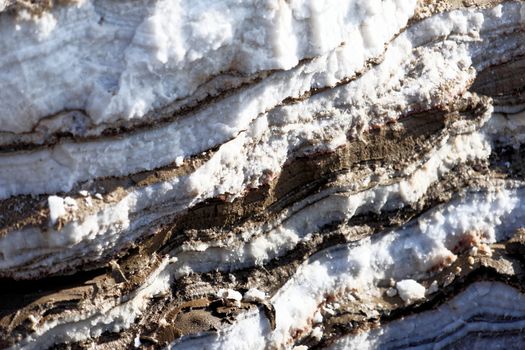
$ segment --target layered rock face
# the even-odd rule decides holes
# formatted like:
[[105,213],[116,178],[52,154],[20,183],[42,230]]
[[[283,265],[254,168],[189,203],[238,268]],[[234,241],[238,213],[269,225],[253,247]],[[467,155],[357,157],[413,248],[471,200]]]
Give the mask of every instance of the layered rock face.
[[143,0],[15,1],[0,1],[0,313],[0,349],[316,349],[394,349],[491,348],[521,349],[525,347],[525,159],[525,1],[347,0],[343,1]]

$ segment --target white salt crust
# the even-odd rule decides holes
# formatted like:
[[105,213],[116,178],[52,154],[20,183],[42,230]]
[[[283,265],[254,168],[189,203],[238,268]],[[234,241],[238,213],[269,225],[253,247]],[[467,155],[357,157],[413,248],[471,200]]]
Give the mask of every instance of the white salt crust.
[[[471,72],[452,68],[446,65],[447,60],[435,46],[419,48],[408,60],[401,53],[412,47],[407,38],[434,28],[458,22],[462,13],[468,21],[480,17],[481,13],[470,11],[459,11],[423,21],[396,39],[386,53],[385,61],[352,83],[318,95],[292,106],[280,107],[268,114],[261,115],[233,140],[222,145],[211,159],[189,176],[177,178],[133,191],[116,204],[111,204],[82,220],[68,223],[58,232],[51,228],[45,232],[35,227],[11,232],[0,239],[0,269],[4,273],[15,273],[20,269],[19,276],[40,275],[37,267],[50,269],[49,273],[56,273],[67,267],[76,256],[97,260],[130,243],[141,234],[145,234],[144,227],[163,216],[177,213],[207,198],[217,197],[226,193],[233,199],[247,188],[260,186],[265,180],[265,173],[278,173],[289,155],[306,142],[313,143],[312,150],[334,149],[344,141],[350,125],[366,121],[371,104],[360,102],[378,86],[387,87],[390,94],[372,99],[374,108],[381,108],[383,102],[385,110],[398,103],[409,109],[410,104],[427,97],[431,98],[430,90],[447,85],[441,69],[453,75],[450,80],[467,82],[471,77]],[[399,69],[401,60],[405,62],[407,72],[418,62],[425,74],[412,78],[403,77],[406,71]],[[409,197],[412,187],[426,181],[426,174],[405,187],[393,190]],[[141,210],[168,202],[178,204],[171,208],[141,215]],[[469,41],[458,43],[448,40],[446,46],[455,45],[459,47],[477,47]],[[506,3],[503,11],[509,11],[522,4]],[[488,150],[484,145],[477,151],[484,153],[473,157],[485,157]],[[400,75],[397,81],[391,77],[393,67]],[[441,57],[443,66],[438,65],[434,53]],[[408,79],[399,92],[395,86]],[[17,173],[21,179],[26,172],[16,172],[11,169],[10,174]],[[495,25],[489,18],[484,22],[485,26]],[[323,118],[322,111],[329,111],[329,118]],[[450,61],[468,59],[460,55]],[[35,258],[41,259],[36,265],[29,262]],[[444,103],[449,101],[433,96],[436,100]],[[259,260],[264,261],[264,249]],[[445,153],[438,157],[448,157]],[[420,85],[429,82],[424,88]],[[459,50],[465,54],[469,51]]]
[[[431,278],[435,273],[432,269],[455,257],[451,250],[461,241],[472,236],[473,232],[483,232],[482,243],[490,243],[508,239],[521,224],[525,218],[525,189],[505,189],[495,184],[493,192],[473,192],[460,199],[435,208],[403,227],[372,238],[366,238],[354,243],[329,248],[316,254],[301,266],[295,274],[270,300],[276,311],[276,329],[270,332],[268,323],[260,320],[262,315],[250,314],[229,328],[212,335],[203,334],[198,337],[187,337],[173,344],[172,349],[198,349],[205,345],[209,349],[240,348],[244,339],[249,339],[251,348],[261,349],[271,347],[288,347],[294,343],[293,335],[297,329],[307,333],[313,328],[310,322],[327,295],[336,295],[350,289],[362,298],[373,297],[380,297],[383,291],[377,287],[379,281]],[[241,339],[235,335],[242,331],[247,332]]]
[[64,199],[60,197],[56,196],[49,196],[48,199],[48,205],[50,212],[49,217],[50,223],[55,224],[58,219],[66,214],[66,211],[64,205]]
[[[434,350],[450,348],[463,349],[516,349],[516,345],[523,344],[523,336],[522,331],[525,327],[525,296],[519,290],[499,282],[476,282],[458,295],[435,310],[423,312],[383,325],[380,329],[367,332],[354,336],[347,336],[337,340],[330,349],[360,350],[365,349],[390,349],[409,348],[415,350]],[[483,332],[487,336],[478,336]],[[464,343],[459,342],[464,339]]]
[[[226,72],[241,76],[269,70],[290,70],[303,59],[325,55],[345,42],[351,43],[353,54],[349,66],[361,67],[365,59],[378,55],[384,43],[404,25],[415,9],[416,0],[351,0],[342,2],[335,0],[295,1],[263,0],[258,1],[236,0],[161,0],[119,1],[80,0],[67,6],[57,6],[40,16],[32,16],[22,11],[17,17],[6,13],[0,15],[0,80],[5,88],[0,90],[0,132],[29,133],[44,119],[64,110],[87,110],[88,121],[73,120],[72,131],[82,133],[82,128],[142,117],[149,111],[188,97],[214,77]],[[336,67],[335,71],[312,81],[313,85],[334,83],[347,75]],[[336,56],[327,65],[338,65]]]
[[412,279],[407,279],[396,282],[396,288],[397,292],[402,300],[407,304],[411,304],[415,302],[420,300],[425,299],[426,289],[423,285]]
[[[233,326],[216,334],[185,338],[173,347],[196,348],[237,348],[242,347],[263,348],[269,346],[288,346],[292,344],[292,335],[296,329],[310,330],[309,319],[313,318],[326,293],[343,292],[346,287],[356,288],[360,293],[380,295],[376,281],[392,278],[399,281],[406,279],[420,280],[429,276],[431,268],[452,256],[451,248],[474,232],[484,232],[486,243],[504,240],[522,223],[525,215],[524,189],[513,189],[511,183],[506,186],[495,186],[495,191],[487,193],[471,193],[464,198],[435,209],[406,226],[373,239],[368,238],[356,243],[327,249],[310,258],[271,300],[277,311],[277,330],[271,334],[268,323],[262,313],[248,312]],[[128,213],[149,203],[161,193],[159,203],[168,198],[167,193],[174,189],[172,184],[165,183],[143,189],[141,194],[132,193],[114,208],[106,208],[105,212],[96,214],[82,223],[72,223],[58,234],[39,237],[44,233],[33,231],[26,241],[15,234],[11,243],[21,251],[42,247],[49,241],[57,246],[47,252],[69,248],[76,243],[84,247],[92,244],[85,237],[94,238],[100,253],[108,250],[115,242],[116,236],[120,240],[132,240],[133,236],[124,236],[122,230],[127,228],[132,232],[133,225],[139,227],[153,218],[140,218],[140,223],[131,222]],[[147,305],[150,297],[166,289],[175,271],[166,261],[155,274],[133,296],[130,301],[120,306],[109,304],[106,309],[72,319],[63,319],[42,325],[35,333],[18,345],[33,348],[63,340],[79,340],[98,335],[105,330],[115,331],[128,327]],[[272,120],[271,115],[259,118],[249,131],[222,147],[216,158],[197,171],[201,177],[189,182],[192,196],[181,207],[195,199],[231,188],[241,190],[247,184],[245,169],[231,157],[248,138],[254,138],[249,143],[268,134],[265,128]],[[475,12],[470,18],[475,22],[467,24],[461,11],[431,19],[434,30],[439,34],[448,33],[451,23],[460,28],[471,29],[473,24],[494,25],[500,11],[492,11],[483,18]],[[220,178],[230,178],[228,174],[221,174],[223,164],[227,168],[235,167],[234,172],[241,175],[228,184],[202,190],[204,176],[212,174]],[[514,16],[505,12],[518,9],[516,17],[524,13],[523,6],[510,3],[501,6],[502,20]],[[521,306],[522,300],[506,289],[494,298],[518,300]],[[306,101],[304,111],[323,111],[328,105],[316,106]],[[420,178],[407,188],[407,193],[417,192],[424,178]],[[326,138],[335,142],[320,146],[331,148],[339,144],[338,132]],[[475,133],[464,137],[476,135],[486,144],[484,133]],[[470,300],[485,291],[468,295]],[[100,234],[109,236],[97,241]],[[496,312],[498,304],[489,311]],[[392,101],[400,96],[393,94]],[[408,98],[421,99],[407,94]],[[472,77],[471,71],[464,78]],[[471,37],[477,37],[475,29]],[[279,170],[282,163],[276,161]],[[5,249],[2,254],[11,252]],[[320,99],[332,96],[328,94]]]
[[[383,52],[385,43],[404,26],[411,14],[410,5],[416,1],[402,1],[399,9],[396,9],[391,1],[383,2],[386,13],[380,12],[368,19],[366,12],[358,11],[363,18],[352,25],[358,27],[343,40],[348,44],[336,48],[313,60],[289,70],[274,74],[258,83],[209,106],[165,126],[120,137],[96,142],[62,143],[52,148],[39,151],[8,153],[0,155],[0,198],[21,194],[51,193],[70,190],[77,182],[105,176],[119,176],[163,166],[199,153],[228,141],[247,128],[252,121],[261,113],[265,112],[289,97],[298,97],[313,88],[332,86],[344,78],[352,75],[358,70],[362,69],[366,60],[376,57]],[[362,36],[361,29],[369,26],[359,26],[366,18],[371,28],[381,26],[384,31],[374,31],[378,36],[368,45]],[[398,16],[389,16],[394,12]],[[13,176],[17,172],[20,178]]]
[[[326,55],[286,72],[281,72],[188,116],[158,128],[129,134],[121,137],[78,143],[67,142],[48,148],[35,151],[9,152],[0,155],[0,199],[20,194],[52,193],[71,190],[75,184],[95,178],[109,176],[121,176],[140,171],[154,169],[197,154],[242,135],[244,130],[252,128],[255,120],[262,121],[261,114],[273,125],[299,124],[311,119],[317,119],[320,126],[332,123],[331,127],[323,130],[304,128],[300,138],[289,142],[320,144],[319,137],[334,141],[327,146],[336,146],[345,132],[355,135],[368,126],[396,119],[403,113],[417,112],[448,104],[450,100],[466,89],[475,76],[475,70],[497,63],[511,56],[525,53],[525,35],[521,32],[504,40],[494,38],[505,28],[513,28],[525,22],[518,12],[525,4],[507,2],[501,10],[506,14],[501,18],[494,17],[491,11],[462,10],[436,16],[414,25],[391,42],[384,56],[384,61],[350,83],[318,94],[302,102],[276,108],[272,108],[287,97],[300,95],[312,87],[330,85],[313,83],[318,78],[324,80],[340,71],[345,71],[336,81],[352,74],[363,65],[364,58],[354,65],[352,44],[363,40],[357,37]],[[279,148],[268,152],[286,152],[286,148]],[[264,129],[266,124],[259,124],[259,128]]]

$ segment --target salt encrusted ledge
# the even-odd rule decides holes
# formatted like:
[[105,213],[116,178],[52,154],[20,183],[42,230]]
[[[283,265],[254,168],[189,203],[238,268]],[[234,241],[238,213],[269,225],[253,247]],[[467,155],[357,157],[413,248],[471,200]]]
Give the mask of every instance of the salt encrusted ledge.
[[[464,92],[475,77],[475,71],[504,62],[525,52],[523,34],[519,29],[525,20],[520,15],[523,4],[510,2],[502,5],[496,10],[459,10],[427,19],[413,25],[390,43],[381,64],[367,71],[357,80],[315,95],[304,101],[270,109],[285,98],[295,95],[288,90],[283,97],[273,93],[281,87],[259,89],[256,95],[239,100],[239,96],[231,96],[238,102],[226,101],[218,102],[193,115],[184,117],[162,127],[123,136],[84,143],[66,142],[39,151],[7,152],[0,155],[0,198],[21,194],[37,194],[70,191],[77,183],[100,177],[119,176],[181,162],[185,159],[244,135],[243,129],[254,129],[256,135],[246,135],[255,138],[267,128],[265,122],[296,123],[313,117],[323,126],[323,116],[331,115],[333,134],[321,147],[335,147],[344,133],[356,134],[360,129],[394,120],[405,114],[447,105],[459,94]],[[304,144],[319,136],[306,128],[300,136]],[[303,86],[304,82],[283,79],[291,86]],[[310,82],[305,89],[299,88],[303,93],[311,87]],[[236,111],[223,110],[233,107]],[[316,75],[308,74],[308,80]],[[504,39],[505,44],[496,44]],[[269,112],[258,115],[270,108]],[[268,84],[264,79],[261,84]]]
[[[40,226],[18,227],[14,225],[0,239],[2,258],[2,272],[3,276],[31,277],[41,274],[73,272],[80,260],[74,263],[76,254],[82,251],[83,261],[102,263],[123,249],[133,246],[135,240],[155,232],[144,227],[156,222],[165,224],[174,215],[207,199],[225,196],[231,200],[241,195],[246,189],[259,187],[267,182],[269,177],[278,175],[283,164],[299,150],[306,153],[333,150],[344,143],[353,132],[349,125],[358,126],[359,122],[373,124],[375,119],[355,121],[353,117],[369,111],[375,99],[366,102],[371,94],[369,90],[378,86],[392,86],[390,94],[379,99],[385,106],[385,113],[394,113],[399,110],[414,111],[431,107],[420,101],[429,99],[432,106],[445,105],[448,109],[458,97],[453,92],[462,92],[472,81],[474,72],[461,70],[453,62],[441,61],[447,69],[436,67],[435,51],[443,59],[439,46],[456,47],[459,52],[468,53],[467,47],[484,55],[474,57],[480,69],[485,68],[495,61],[485,59],[490,52],[502,59],[512,60],[512,56],[521,53],[521,33],[514,30],[522,4],[507,3],[496,10],[483,10],[487,18],[495,18],[493,23],[487,20],[483,25],[488,29],[480,32],[490,38],[503,31],[492,25],[503,25],[507,34],[506,45],[512,46],[513,50],[500,55],[493,39],[485,46],[486,41],[462,41],[455,37],[451,40],[433,42],[431,47],[419,47],[410,60],[406,61],[406,70],[397,70],[400,75],[418,62],[417,70],[424,75],[414,78],[400,76],[403,87],[397,92],[397,82],[390,77],[391,70],[401,61],[398,49],[412,42],[406,39],[415,36],[424,41],[419,35],[423,29],[433,28],[440,23],[444,25],[459,18],[479,23],[481,12],[464,10],[452,12],[418,23],[394,40],[385,55],[385,60],[356,80],[340,87],[320,93],[303,101],[283,106],[261,116],[237,137],[223,145],[187,176],[177,175],[144,187],[131,188],[130,192],[109,193],[106,200],[95,198],[93,208],[85,208],[86,215],[78,216],[73,209],[71,217],[64,207],[69,204],[53,199],[48,218],[51,228],[45,219]],[[349,103],[358,106],[361,99],[365,100],[363,108],[346,109]],[[78,196],[70,201],[74,206],[88,199]],[[380,116],[375,118],[378,123],[396,117]],[[505,11],[510,12],[502,23],[496,20]],[[446,76],[439,76],[439,81],[430,78],[445,72],[451,76],[449,81]],[[487,146],[470,148],[475,152],[484,152]],[[312,143],[311,149],[304,150],[304,143]],[[451,80],[455,82],[454,91],[449,91]],[[451,153],[461,155],[461,151],[454,149]],[[330,109],[330,118],[322,115]],[[431,90],[445,85],[445,90]],[[459,61],[469,58],[459,55]],[[483,133],[476,137],[484,138]],[[382,105],[373,105],[377,109]],[[484,157],[480,154],[473,157]]]
[[525,275],[525,161],[525,81],[525,2],[481,0],[469,9],[459,1],[352,0],[342,3],[264,1],[231,7],[231,1],[94,1],[48,2],[0,1],[0,35],[0,44],[9,49],[0,61],[0,102],[0,326],[0,349],[95,348],[102,350],[180,348],[382,348],[444,346],[461,347],[471,341],[470,331],[485,335],[480,346],[524,344],[525,311],[511,304],[523,302]]
[[[0,59],[0,73],[5,85],[12,88],[0,91],[0,131],[16,133],[30,133],[42,120],[65,110],[84,110],[84,115],[66,117],[59,123],[48,122],[42,129],[53,134],[56,129],[82,135],[92,127],[145,117],[146,113],[186,98],[184,105],[193,105],[207,95],[213,95],[228,85],[236,86],[235,78],[271,70],[291,70],[302,60],[328,54],[346,41],[351,45],[352,55],[341,62],[343,66],[311,80],[312,88],[333,84],[362,66],[365,60],[376,56],[383,51],[383,44],[402,28],[414,12],[416,0],[407,0],[324,2],[326,3],[263,1],[198,1],[186,2],[156,1],[152,3],[127,1],[109,2],[82,0],[63,6],[56,6],[36,16],[24,11],[3,13],[0,21],[1,45],[6,52]],[[230,84],[214,78],[232,72]],[[64,129],[64,121],[72,124]],[[339,60],[333,54],[331,60]]]

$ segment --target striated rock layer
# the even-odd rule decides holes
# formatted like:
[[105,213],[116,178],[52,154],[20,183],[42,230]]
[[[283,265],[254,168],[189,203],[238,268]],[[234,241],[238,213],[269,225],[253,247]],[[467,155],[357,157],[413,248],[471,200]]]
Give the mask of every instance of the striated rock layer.
[[525,348],[525,259],[525,147],[525,1],[346,0],[342,1],[182,1],[155,0],[133,1],[0,1],[0,286],[0,349],[180,349],[360,349]]

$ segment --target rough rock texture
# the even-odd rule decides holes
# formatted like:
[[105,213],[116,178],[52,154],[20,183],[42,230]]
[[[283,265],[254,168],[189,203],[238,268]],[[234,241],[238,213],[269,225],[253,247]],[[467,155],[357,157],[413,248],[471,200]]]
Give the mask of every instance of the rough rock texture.
[[147,0],[0,1],[0,305],[0,349],[14,349],[314,349],[394,349],[491,348],[520,349],[525,348],[525,160],[525,14],[525,1],[346,0],[342,1]]

